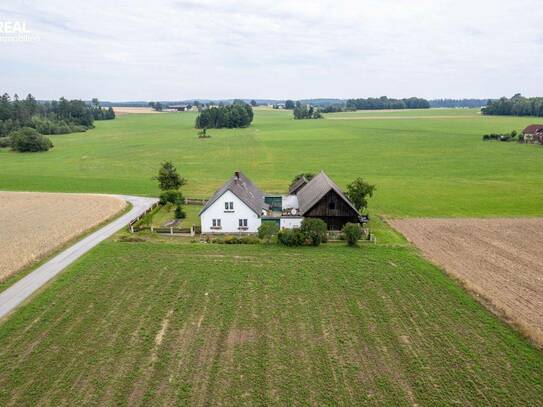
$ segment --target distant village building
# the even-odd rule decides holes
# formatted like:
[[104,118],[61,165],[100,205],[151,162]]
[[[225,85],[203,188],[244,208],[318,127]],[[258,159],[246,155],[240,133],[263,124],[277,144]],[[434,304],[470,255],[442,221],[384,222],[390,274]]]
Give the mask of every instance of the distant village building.
[[300,227],[304,218],[318,218],[323,220],[330,230],[340,230],[347,222],[358,223],[364,220],[361,215],[337,185],[322,171],[309,181],[304,177],[297,181],[289,190],[288,195],[274,194],[265,194],[242,173],[237,170],[234,175],[213,195],[200,212],[202,233],[256,233],[263,222],[275,223],[281,228],[290,229]]
[[522,130],[524,143],[533,144],[543,144],[543,124],[535,124],[527,126],[523,131]]
[[179,111],[177,112],[183,111],[187,111],[191,109],[191,105],[185,104],[180,104],[178,105],[172,105],[168,106],[167,111]]

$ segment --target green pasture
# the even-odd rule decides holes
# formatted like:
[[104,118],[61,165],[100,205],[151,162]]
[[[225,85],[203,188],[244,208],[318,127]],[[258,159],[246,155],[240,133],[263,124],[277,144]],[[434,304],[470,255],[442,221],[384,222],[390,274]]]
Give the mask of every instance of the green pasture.
[[481,116],[475,109],[442,109],[395,111],[374,111],[328,114],[325,119],[294,121],[289,111],[256,109],[253,125],[245,129],[210,130],[211,139],[199,139],[193,126],[196,113],[169,113],[150,115],[123,115],[112,121],[96,122],[96,128],[88,132],[51,137],[56,147],[48,153],[22,154],[0,149],[0,189],[15,190],[117,193],[148,195],[158,195],[156,183],[152,178],[163,160],[172,160],[188,180],[183,192],[189,197],[208,197],[237,169],[242,170],[267,192],[284,192],[293,176],[300,172],[324,170],[343,187],[359,175],[378,186],[370,208],[375,213],[397,216],[518,216],[543,214],[543,150],[540,146],[481,141],[482,134],[518,130],[539,119],[530,118]]

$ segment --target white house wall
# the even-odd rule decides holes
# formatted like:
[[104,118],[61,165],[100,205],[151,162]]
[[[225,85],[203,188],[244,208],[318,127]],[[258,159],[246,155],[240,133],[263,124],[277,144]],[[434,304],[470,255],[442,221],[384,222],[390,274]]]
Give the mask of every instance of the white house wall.
[[299,228],[303,219],[302,217],[290,217],[286,218],[284,217],[280,219],[280,228],[283,229],[288,229]]
[[[223,195],[216,200],[205,212],[200,215],[201,223],[202,233],[236,233],[240,232],[239,225],[239,219],[247,219],[247,225],[248,229],[240,231],[244,233],[256,233],[261,224],[261,220],[257,214],[235,195],[231,191],[226,191]],[[221,219],[221,229],[212,229],[212,219]],[[225,211],[225,202],[234,202],[233,211]]]

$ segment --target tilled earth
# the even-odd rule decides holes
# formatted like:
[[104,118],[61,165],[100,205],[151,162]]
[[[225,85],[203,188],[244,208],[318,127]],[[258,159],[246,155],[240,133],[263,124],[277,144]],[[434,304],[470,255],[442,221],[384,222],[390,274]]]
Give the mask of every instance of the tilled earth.
[[543,341],[543,218],[521,218],[517,219],[414,219],[390,220],[388,222],[419,248],[428,259],[442,267],[450,274],[464,283],[467,288],[481,296],[490,308],[518,327],[541,346]]

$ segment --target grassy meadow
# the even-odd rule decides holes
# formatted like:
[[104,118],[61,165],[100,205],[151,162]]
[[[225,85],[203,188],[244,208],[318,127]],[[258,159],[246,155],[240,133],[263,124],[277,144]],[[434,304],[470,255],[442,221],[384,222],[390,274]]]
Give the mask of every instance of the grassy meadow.
[[136,244],[109,240],[85,256],[0,326],[0,405],[363,405],[543,405],[543,355],[436,268],[423,260],[408,245],[370,245],[355,249],[340,245],[289,249],[274,245],[205,245],[164,238]]
[[193,126],[196,113],[121,115],[115,121],[96,122],[96,129],[83,133],[52,137],[55,147],[51,152],[36,154],[17,154],[4,149],[0,150],[0,189],[17,190],[121,193],[157,196],[158,190],[153,178],[161,161],[172,159],[189,182],[184,188],[185,195],[193,197],[208,197],[237,169],[241,169],[267,192],[284,192],[294,174],[323,169],[342,187],[359,175],[379,186],[370,208],[375,213],[397,216],[515,216],[543,214],[543,176],[540,165],[543,155],[542,147],[515,143],[481,142],[484,133],[518,130],[539,119],[512,117],[484,117],[475,109],[441,109],[394,111],[371,111],[328,114],[325,119],[294,121],[288,111],[257,109],[252,126],[246,129],[210,130],[211,139],[199,139]]

